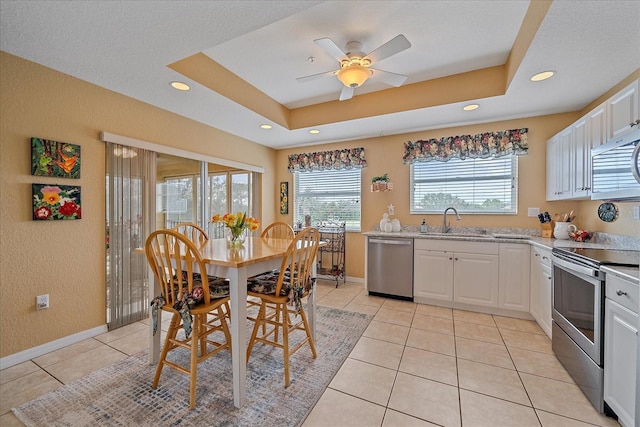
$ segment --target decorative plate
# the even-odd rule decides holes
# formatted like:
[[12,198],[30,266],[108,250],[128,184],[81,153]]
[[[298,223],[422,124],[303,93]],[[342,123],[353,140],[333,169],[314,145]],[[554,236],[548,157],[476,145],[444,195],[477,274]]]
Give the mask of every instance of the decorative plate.
[[601,220],[605,222],[612,222],[616,220],[618,215],[618,208],[614,203],[606,202],[601,204],[598,208],[598,215]]

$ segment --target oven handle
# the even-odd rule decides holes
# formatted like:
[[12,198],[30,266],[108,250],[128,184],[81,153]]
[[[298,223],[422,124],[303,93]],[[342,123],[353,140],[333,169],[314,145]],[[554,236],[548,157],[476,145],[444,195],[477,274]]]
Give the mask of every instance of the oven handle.
[[560,258],[557,254],[552,254],[552,260],[553,264],[557,265],[563,268],[563,269],[579,273],[585,275],[589,277],[599,277],[599,271],[595,269],[588,267]]

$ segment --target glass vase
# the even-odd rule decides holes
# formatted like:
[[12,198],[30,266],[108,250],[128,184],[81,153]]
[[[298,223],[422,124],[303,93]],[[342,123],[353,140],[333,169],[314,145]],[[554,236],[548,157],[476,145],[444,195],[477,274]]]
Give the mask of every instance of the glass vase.
[[227,239],[227,244],[228,248],[238,248],[243,246],[246,238],[246,230],[243,230],[242,232],[237,235],[235,235],[231,232],[228,233],[226,237]]

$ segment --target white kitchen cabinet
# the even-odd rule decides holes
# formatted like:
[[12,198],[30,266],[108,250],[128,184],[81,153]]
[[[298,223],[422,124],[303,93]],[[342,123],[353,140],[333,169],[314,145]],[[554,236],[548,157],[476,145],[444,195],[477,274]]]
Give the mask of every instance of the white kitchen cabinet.
[[426,298],[452,302],[453,300],[453,253],[433,250],[414,250],[414,300],[422,298]]
[[551,252],[547,250],[535,246],[531,248],[530,277],[530,313],[544,332],[551,338],[552,322],[552,287],[551,264]]
[[573,129],[569,127],[558,134],[547,142],[547,200],[559,200],[571,198],[572,185],[571,184],[572,158],[571,160],[573,141]]
[[499,243],[499,294],[498,307],[508,309],[530,312],[530,248],[529,244],[504,243]]
[[463,303],[490,307],[494,307],[498,306],[499,293],[499,259],[497,255],[487,254],[455,252],[453,257],[454,273],[454,302]]
[[444,240],[416,239],[414,243],[414,302],[435,303],[441,301],[446,305],[451,306],[455,303],[472,304],[470,305],[497,307],[498,303],[499,278],[498,269],[498,243],[493,243]]
[[609,99],[606,103],[607,131],[607,139],[612,139],[620,137],[636,129],[638,125],[633,127],[629,125],[640,118],[639,107],[639,81],[638,79]]
[[632,310],[637,310],[638,305],[638,285],[607,273],[606,279],[605,324],[604,383],[604,400],[616,414],[621,425],[627,427],[634,426],[635,407],[637,403],[636,388],[636,371],[638,367],[637,341],[638,327],[638,314]]

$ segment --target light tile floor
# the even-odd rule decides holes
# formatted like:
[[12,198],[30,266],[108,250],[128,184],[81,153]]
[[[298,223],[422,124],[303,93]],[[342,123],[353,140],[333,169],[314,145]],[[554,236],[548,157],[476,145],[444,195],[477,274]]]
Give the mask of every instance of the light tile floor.
[[[317,288],[317,304],[375,315],[373,320],[304,423],[304,427],[327,426],[457,426],[472,427],[545,426],[618,426],[614,420],[597,414],[552,353],[550,341],[535,322],[368,296],[364,293],[362,284],[348,283],[335,287],[335,282],[319,281]],[[0,371],[0,426],[23,425],[11,412],[11,408],[142,350],[147,344],[148,321],[144,320]],[[167,318],[163,323],[163,331],[169,326]]]

